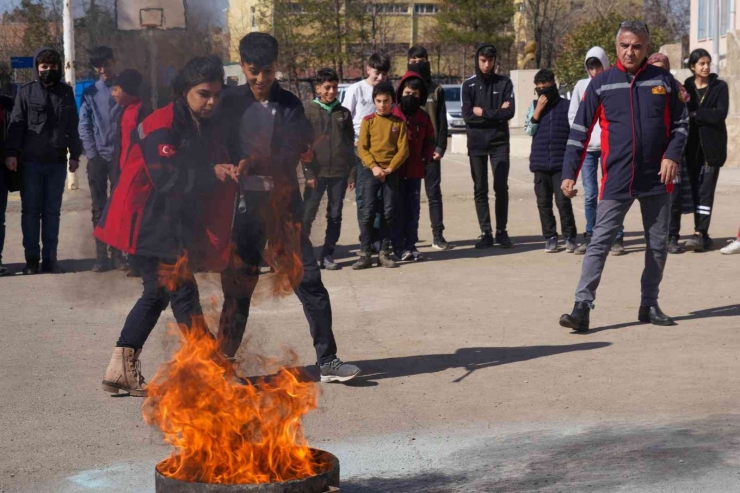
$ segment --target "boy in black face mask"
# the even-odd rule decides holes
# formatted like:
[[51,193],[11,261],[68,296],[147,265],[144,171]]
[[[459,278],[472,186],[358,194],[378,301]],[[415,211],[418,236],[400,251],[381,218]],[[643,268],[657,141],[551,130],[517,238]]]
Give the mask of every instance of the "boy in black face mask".
[[396,94],[396,105],[393,109],[393,114],[403,120],[406,124],[409,149],[409,156],[398,172],[400,180],[399,187],[399,197],[392,235],[394,254],[404,261],[421,261],[426,259],[416,247],[420,214],[420,198],[421,182],[425,175],[425,168],[434,162],[435,148],[435,137],[434,128],[431,118],[422,108],[427,98],[426,84],[419,74],[409,71],[403,76]]
[[565,196],[560,188],[563,161],[570,130],[568,117],[569,101],[560,97],[553,72],[547,69],[541,69],[535,76],[534,80],[538,97],[529,108],[525,121],[525,132],[533,137],[530,158],[530,169],[534,174],[535,190],[543,234],[546,240],[545,252],[555,254],[558,250],[558,240],[557,225],[553,211],[553,195],[559,212],[563,234],[566,239],[565,249],[569,253],[573,253],[577,247],[576,240],[576,226],[571,201]]
[[[23,86],[19,90],[9,124],[5,165],[12,172],[22,171],[22,186],[21,191],[23,240],[26,262],[23,274],[37,274],[40,268],[45,272],[55,272],[61,208],[67,169],[73,173],[77,170],[82,147],[78,133],[78,115],[73,91],[71,87],[60,82],[62,61],[60,54],[51,48],[42,48],[35,56],[37,79]],[[40,239],[43,244],[43,249],[39,246]]]

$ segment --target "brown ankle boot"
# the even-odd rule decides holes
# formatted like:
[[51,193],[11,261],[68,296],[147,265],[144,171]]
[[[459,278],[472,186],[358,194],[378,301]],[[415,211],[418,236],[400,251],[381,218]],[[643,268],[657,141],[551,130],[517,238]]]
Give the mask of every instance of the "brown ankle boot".
[[113,352],[111,359],[102,382],[102,387],[105,391],[116,394],[120,391],[128,392],[131,396],[142,397],[146,397],[146,383],[140,369],[140,362],[138,358],[141,350],[135,350],[132,348],[116,347]]

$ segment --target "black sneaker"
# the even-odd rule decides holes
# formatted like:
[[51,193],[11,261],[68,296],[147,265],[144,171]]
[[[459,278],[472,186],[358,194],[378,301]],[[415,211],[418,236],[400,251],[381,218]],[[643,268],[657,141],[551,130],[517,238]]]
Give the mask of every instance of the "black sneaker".
[[574,253],[577,255],[585,255],[586,252],[591,238],[591,234],[587,233],[584,233],[584,238],[583,243],[577,247]]
[[548,253],[557,253],[558,251],[558,236],[554,236],[547,239],[545,247],[545,252]]
[[326,364],[320,365],[321,383],[340,382],[346,382],[356,377],[361,371],[357,366],[342,362],[340,359],[336,358],[334,360]]
[[571,315],[565,314],[562,315],[559,322],[560,326],[572,329],[578,332],[586,332],[589,330],[590,322],[590,311],[593,307],[590,303],[582,302],[576,302]]
[[617,238],[612,246],[610,251],[610,255],[615,256],[620,256],[625,255],[626,251],[623,244],[624,240],[623,238]]
[[41,266],[41,272],[49,274],[58,273],[62,273],[62,271],[58,264],[58,262],[54,259],[43,259]]
[[35,259],[28,259],[25,266],[22,271],[22,275],[35,275],[39,273],[39,269],[40,265],[39,261]]
[[479,241],[475,245],[475,249],[485,249],[490,248],[494,246],[494,239],[492,233],[485,233],[479,237]]
[[506,230],[501,231],[500,229],[496,231],[495,241],[500,247],[505,248],[510,248],[514,245],[508,234]]
[[368,254],[361,254],[357,262],[352,265],[353,270],[361,270],[366,269],[372,267],[372,261],[371,254],[367,253]]
[[685,251],[679,243],[679,236],[671,236],[667,246],[667,250],[669,254],[679,254]]
[[686,241],[685,248],[690,251],[697,253],[703,252],[705,249],[705,241],[703,236],[699,233],[695,233],[692,238]]
[[568,237],[570,238],[566,238],[565,245],[565,251],[568,253],[574,253],[577,248],[577,242],[575,237]]
[[11,273],[10,269],[2,264],[2,262],[0,262],[0,277],[7,276],[11,274]]
[[445,239],[442,235],[435,236],[433,241],[432,248],[443,251],[449,251],[452,247]]

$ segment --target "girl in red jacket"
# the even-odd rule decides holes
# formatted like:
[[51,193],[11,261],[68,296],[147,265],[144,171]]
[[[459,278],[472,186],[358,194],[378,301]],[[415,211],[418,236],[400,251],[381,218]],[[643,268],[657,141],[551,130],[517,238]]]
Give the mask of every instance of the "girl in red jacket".
[[178,324],[182,329],[190,329],[193,317],[202,315],[197,284],[193,275],[175,275],[184,259],[190,263],[190,270],[223,268],[227,259],[236,192],[235,167],[228,162],[221,140],[220,127],[211,118],[222,93],[224,75],[221,59],[212,56],[194,58],[182,70],[173,84],[174,102],[150,115],[132,136],[133,140],[116,186],[94,234],[99,240],[130,255],[136,255],[142,272],[144,291],[127,318],[103,380],[103,389],[114,394],[122,390],[134,396],[145,396],[146,385],[140,369],[139,355],[145,342],[165,308],[170,304]]

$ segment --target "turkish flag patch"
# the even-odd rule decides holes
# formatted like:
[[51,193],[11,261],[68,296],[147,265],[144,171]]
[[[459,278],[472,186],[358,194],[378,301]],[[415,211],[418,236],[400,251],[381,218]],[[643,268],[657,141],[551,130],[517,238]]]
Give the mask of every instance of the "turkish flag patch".
[[170,158],[177,154],[177,150],[174,145],[168,144],[160,144],[158,147],[158,152],[160,157]]
[[665,87],[661,85],[660,85],[652,88],[652,94],[659,95],[665,95],[667,92]]

